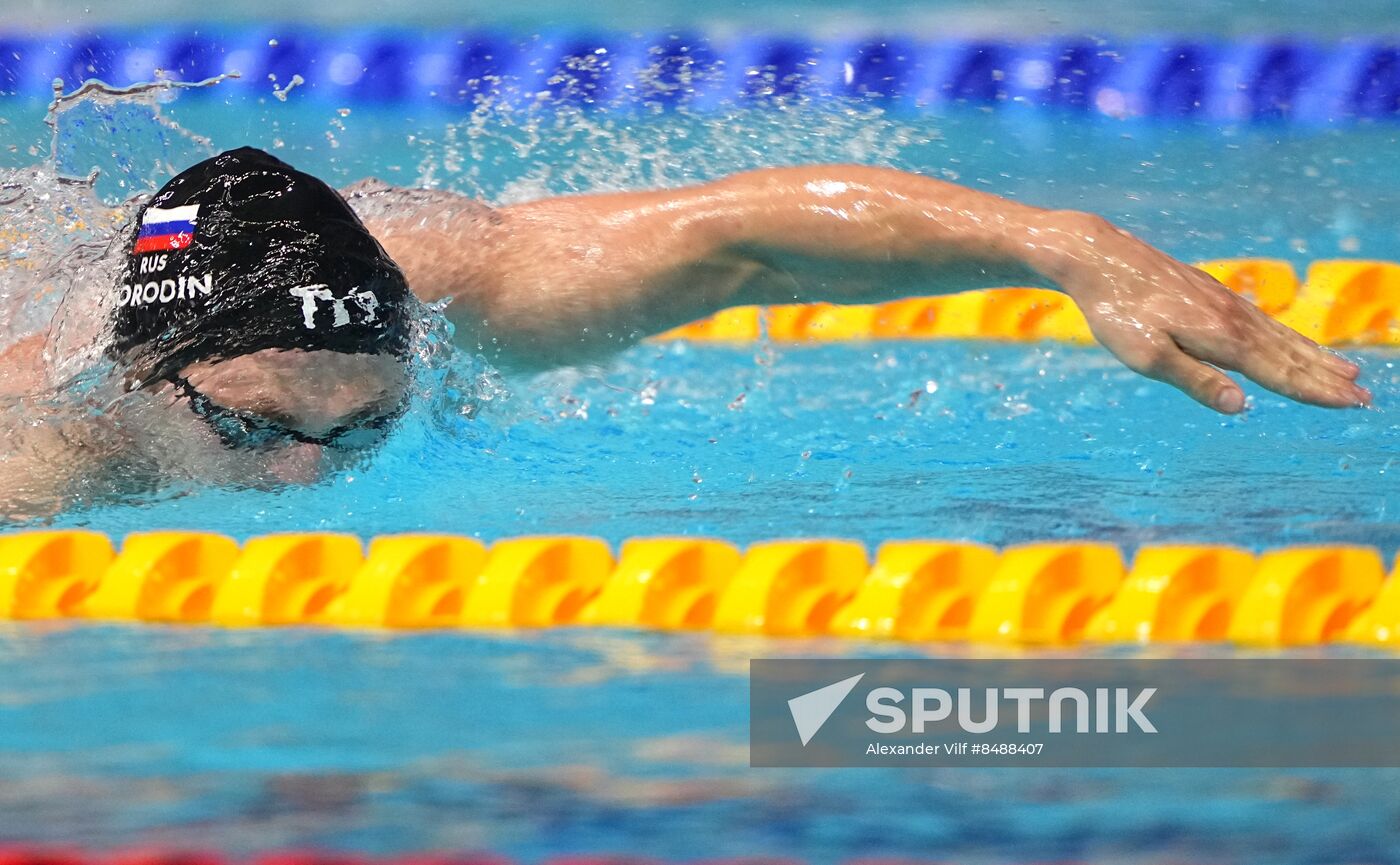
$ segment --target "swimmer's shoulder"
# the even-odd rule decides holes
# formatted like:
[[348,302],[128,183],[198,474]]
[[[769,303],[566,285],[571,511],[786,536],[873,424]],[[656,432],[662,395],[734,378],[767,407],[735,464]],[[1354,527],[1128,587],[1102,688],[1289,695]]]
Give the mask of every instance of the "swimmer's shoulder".
[[405,275],[411,289],[422,300],[430,302],[451,298],[453,314],[478,315],[498,292],[501,267],[494,252],[506,227],[502,212],[482,202],[447,190],[396,187],[377,179],[368,179],[344,188],[342,195]]
[[441,189],[401,187],[387,183],[377,178],[366,178],[342,189],[341,193],[356,213],[367,225],[390,224],[407,220],[421,222],[425,220],[449,222],[460,229],[463,225],[478,224],[483,228],[500,225],[501,214],[488,204],[464,195]]

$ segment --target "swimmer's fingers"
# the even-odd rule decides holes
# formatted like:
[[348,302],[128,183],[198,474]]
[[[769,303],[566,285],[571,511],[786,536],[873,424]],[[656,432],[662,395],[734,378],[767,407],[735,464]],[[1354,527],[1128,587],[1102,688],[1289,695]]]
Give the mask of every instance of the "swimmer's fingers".
[[1360,369],[1349,361],[1325,350],[1307,338],[1265,315],[1245,301],[1232,298],[1235,306],[1208,328],[1186,328],[1172,336],[1185,352],[1194,357],[1221,367],[1238,371],[1265,388],[1295,400],[1325,407],[1350,407],[1370,404],[1371,393],[1354,382]]
[[1139,373],[1174,386],[1204,405],[1225,414],[1234,414],[1243,410],[1245,399],[1241,389],[1229,376],[1217,368],[1192,357],[1167,338],[1153,339],[1143,350],[1119,355],[1130,368]]
[[1364,406],[1370,403],[1371,393],[1348,378],[1327,370],[1314,361],[1302,361],[1283,355],[1270,356],[1259,353],[1248,355],[1237,365],[1237,370],[1253,381],[1274,392],[1294,400],[1319,406],[1337,408]]
[[[1359,365],[1340,355],[1325,348],[1277,320],[1258,312],[1258,319],[1263,325],[1279,342],[1285,355],[1295,363],[1315,369],[1318,373],[1340,381],[1354,384],[1361,372]],[[1369,403],[1370,393],[1363,388],[1356,387]]]
[[1220,370],[1236,370],[1264,387],[1296,400],[1326,407],[1362,406],[1370,402],[1370,393],[1355,383],[1360,371],[1355,364],[1328,351],[1276,321],[1206,273],[1175,260],[1096,218],[1074,222],[1070,227],[1073,237],[1082,242],[1069,244],[1073,255],[1060,280],[1062,287],[1075,299],[1099,341],[1132,369],[1177,386],[1204,404],[1228,413],[1243,408],[1243,391]]

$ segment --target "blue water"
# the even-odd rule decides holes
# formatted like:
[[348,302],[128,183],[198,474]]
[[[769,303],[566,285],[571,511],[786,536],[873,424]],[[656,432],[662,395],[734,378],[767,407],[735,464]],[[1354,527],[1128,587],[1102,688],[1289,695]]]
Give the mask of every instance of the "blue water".
[[849,654],[851,645],[565,631],[526,636],[321,634],[59,626],[11,628],[0,634],[0,772],[0,840],[62,841],[101,849],[117,845],[201,845],[240,854],[307,845],[376,853],[446,849],[495,850],[528,862],[563,853],[643,854],[678,861],[745,855],[785,856],[824,865],[862,854],[964,862],[1030,861],[1272,863],[1366,862],[1386,865],[1400,861],[1400,776],[1393,770],[1366,771],[768,770],[747,769],[746,660],[752,655]]
[[[591,533],[615,541],[634,534],[706,533],[744,542],[772,536],[844,536],[874,544],[891,537],[968,537],[998,544],[1063,536],[1106,538],[1130,546],[1153,541],[1223,541],[1259,548],[1288,542],[1349,541],[1392,548],[1397,537],[1391,465],[1399,439],[1389,418],[1397,391],[1392,353],[1361,354],[1377,409],[1332,413],[1295,405],[1254,389],[1254,409],[1242,419],[1221,419],[1165,387],[1130,374],[1099,349],[960,343],[811,346],[642,345],[591,367],[506,379],[475,421],[461,416],[481,370],[460,356],[449,374],[458,385],[422,400],[386,449],[361,466],[312,488],[278,492],[179,486],[120,505],[68,511],[56,521],[121,533],[157,526],[215,529],[239,536],[279,530],[456,531],[488,539],[533,532]],[[253,142],[343,185],[372,174],[399,183],[431,183],[502,203],[548,194],[693,182],[752,166],[825,160],[886,164],[941,176],[1041,205],[1093,209],[1188,261],[1253,254],[1287,258],[1302,270],[1313,258],[1347,256],[1400,259],[1400,164],[1393,159],[1398,131],[1386,125],[1322,131],[1085,122],[965,110],[920,118],[892,118],[868,109],[804,105],[788,111],[642,117],[491,110],[457,121],[437,115],[395,117],[358,107],[340,113],[296,99],[224,96],[162,105],[162,114],[208,145],[152,124],[146,106],[102,106],[70,112],[59,129],[59,164],[72,175],[100,169],[98,191],[111,201],[145,190],[208,150]],[[50,145],[33,113],[11,109],[17,150],[0,158],[29,165]]]
[[[692,183],[748,168],[823,161],[880,164],[917,171],[1046,207],[1093,210],[1185,260],[1248,256],[1282,257],[1302,266],[1319,257],[1400,258],[1400,130],[1392,123],[1366,123],[1334,128],[1123,121],[1009,107],[993,112],[953,106],[917,117],[885,115],[879,109],[838,104],[797,105],[786,110],[740,109],[694,115],[498,109],[454,115],[423,107],[328,106],[291,91],[285,103],[274,98],[270,81],[162,105],[162,114],[218,148],[258,145],[338,185],[372,175],[401,184],[432,184],[504,204],[542,195]],[[147,110],[72,111],[60,137],[60,165],[74,176],[102,168],[99,190],[110,200],[157,188],[174,171],[210,151],[172,132],[154,133]],[[0,168],[28,167],[50,148],[41,106],[21,99],[0,101]]]
[[[91,847],[196,843],[237,852],[313,845],[382,852],[444,848],[497,850],[532,861],[561,852],[641,853],[675,859],[747,854],[787,855],[824,863],[863,853],[979,861],[1400,862],[1400,779],[1392,772],[1102,771],[778,772],[746,769],[745,661],[753,655],[893,652],[863,646],[584,632],[505,636],[319,634],[31,625],[0,633],[0,840],[59,840]],[[995,543],[1082,536],[1119,542],[1222,541],[1255,548],[1314,540],[1396,546],[1393,411],[1400,393],[1392,352],[1361,353],[1376,410],[1326,413],[1252,390],[1253,410],[1226,420],[1122,369],[1100,350],[960,342],[819,347],[643,345],[593,367],[502,380],[473,421],[460,413],[480,369],[461,357],[449,372],[457,386],[420,403],[381,454],[319,486],[278,492],[174,487],[157,496],[63,513],[53,522],[120,533],[160,526],[221,530],[240,537],[277,530],[454,531],[490,539],[526,533],[709,534],[743,542],[772,536],[965,537]],[[840,159],[912,168],[1045,205],[1098,210],[1186,259],[1266,253],[1300,262],[1341,253],[1400,259],[1400,172],[1391,128],[1295,132],[1099,123],[961,113],[893,121],[867,111],[607,119],[573,116],[393,117],[356,107],[347,115],[298,103],[294,90],[285,104],[271,97],[169,105],[163,111],[216,148],[255,143],[339,183],[374,174],[400,182],[429,182],[504,202],[559,192],[687,182],[757,165]],[[99,190],[112,201],[155,185],[204,147],[115,110],[67,127],[60,157],[71,174],[102,167]],[[0,105],[0,165],[31,166],[48,146],[32,108]]]
[[1342,413],[1301,407],[1254,389],[1254,409],[1242,418],[1222,418],[1164,387],[1135,377],[1098,350],[963,343],[903,344],[811,348],[700,348],[678,344],[639,347],[598,370],[563,372],[521,383],[522,390],[472,421],[420,411],[375,459],[320,486],[271,493],[197,488],[151,502],[71,512],[57,524],[94,527],[116,534],[157,526],[212,529],[240,536],[275,530],[451,531],[490,539],[537,532],[596,535],[615,542],[632,535],[685,533],[748,541],[784,536],[851,537],[873,545],[892,537],[959,537],[1000,544],[1051,538],[1096,538],[1131,546],[1160,541],[1218,541],[1258,548],[1300,542],[1365,542],[1392,551],[1400,540],[1396,453],[1400,437],[1385,407],[1400,398],[1400,380],[1389,355],[1371,352],[1363,357],[1380,409]]

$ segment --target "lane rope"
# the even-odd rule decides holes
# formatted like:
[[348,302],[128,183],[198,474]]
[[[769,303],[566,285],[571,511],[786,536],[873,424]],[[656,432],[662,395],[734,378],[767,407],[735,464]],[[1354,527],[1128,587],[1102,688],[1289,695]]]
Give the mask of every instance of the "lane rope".
[[[1003,288],[866,305],[801,304],[760,307],[735,307],[660,335],[654,339],[702,342],[749,342],[765,338],[782,343],[810,343],[863,340],[969,338],[1018,341],[1059,341],[1086,344],[1094,341],[1083,315],[1065,294],[1047,289]],[[1283,323],[1323,345],[1400,346],[1400,263],[1359,260],[1320,260],[1312,263],[1302,281],[1289,262],[1271,259],[1236,259],[1205,262],[1200,267]]]
[[289,625],[381,629],[484,629],[588,626],[794,637],[821,636],[1022,646],[1115,643],[1227,642],[1245,646],[1277,647],[1343,643],[1400,649],[1400,578],[1389,576],[1380,551],[1366,546],[1287,546],[1258,553],[1216,544],[1142,546],[1129,562],[1116,545],[1091,542],[1046,542],[998,549],[967,541],[891,541],[871,554],[858,542],[830,539],[765,541],[741,548],[722,540],[701,538],[633,538],[615,551],[595,537],[551,536],[503,539],[487,547],[475,539],[450,535],[387,535],[364,544],[359,537],[321,532],[256,536],[241,544],[215,532],[161,531],[130,534],[118,548],[107,535],[81,529],[0,534],[0,619],[79,619],[249,627]]
[[1046,109],[1113,117],[1319,123],[1400,117],[1400,48],[1370,34],[1331,44],[1291,38],[1219,40],[1150,37],[1109,43],[1080,36],[1027,41],[949,39],[924,41],[896,35],[846,36],[826,40],[756,33],[727,39],[696,33],[589,33],[561,31],[519,37],[488,30],[318,29],[284,26],[257,29],[167,27],[49,34],[0,33],[0,91],[46,101],[56,78],[70,91],[91,78],[119,86],[152,80],[155,68],[184,81],[199,81],[236,70],[242,79],[227,88],[265,88],[271,79],[280,89],[300,75],[297,97],[339,104],[401,104],[469,108],[483,98],[528,106],[546,102],[590,108],[638,105],[685,106],[700,110],[789,99],[853,99],[898,111],[922,111],[951,104]]

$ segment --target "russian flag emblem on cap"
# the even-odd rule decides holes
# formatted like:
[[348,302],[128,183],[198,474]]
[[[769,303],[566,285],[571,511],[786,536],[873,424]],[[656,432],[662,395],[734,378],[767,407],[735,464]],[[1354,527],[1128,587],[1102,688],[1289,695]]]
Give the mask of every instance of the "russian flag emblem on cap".
[[180,250],[186,248],[194,238],[199,208],[198,203],[174,208],[148,208],[141,219],[133,254]]

